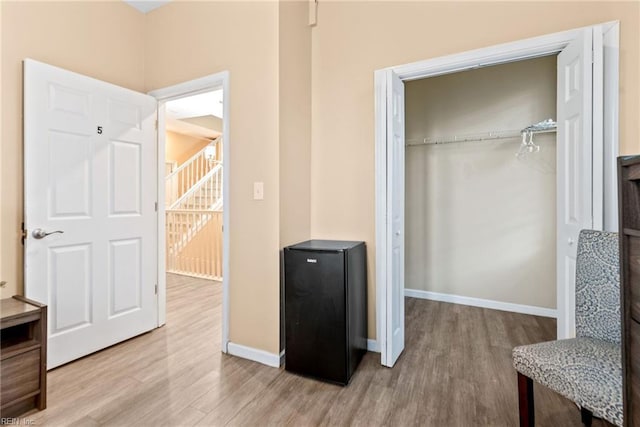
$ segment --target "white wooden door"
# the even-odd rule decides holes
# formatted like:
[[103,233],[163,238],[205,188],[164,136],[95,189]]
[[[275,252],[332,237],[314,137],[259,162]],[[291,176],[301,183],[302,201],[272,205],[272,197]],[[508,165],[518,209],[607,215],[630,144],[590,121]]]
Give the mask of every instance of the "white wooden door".
[[[147,331],[157,326],[157,300],[155,290],[157,271],[157,216],[155,207],[157,190],[157,156],[155,123],[157,103],[152,97],[32,60],[24,60],[24,178],[25,186],[24,219],[27,232],[25,242],[25,296],[48,304],[48,368],[52,368]],[[38,236],[39,229],[41,233],[54,233],[47,236]]]
[[387,138],[391,143],[387,156],[387,235],[391,236],[389,241],[387,257],[387,289],[386,299],[388,316],[386,326],[386,358],[382,365],[392,367],[404,349],[404,184],[405,174],[404,167],[405,163],[404,112],[404,84],[396,74],[390,71],[387,75],[388,81],[387,86],[390,90],[387,94]]
[[592,29],[587,29],[582,32],[582,36],[574,40],[557,56],[557,121],[558,125],[557,140],[557,228],[557,303],[558,307],[557,332],[559,339],[573,337],[575,333],[575,271],[578,235],[581,229],[593,227],[592,173]]

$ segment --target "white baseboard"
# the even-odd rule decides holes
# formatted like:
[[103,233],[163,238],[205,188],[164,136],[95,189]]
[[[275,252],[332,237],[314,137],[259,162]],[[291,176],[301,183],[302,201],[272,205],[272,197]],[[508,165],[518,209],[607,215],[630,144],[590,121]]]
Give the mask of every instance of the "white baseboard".
[[261,350],[229,342],[228,345],[228,353],[235,356],[254,361],[269,366],[279,368],[281,363],[281,358],[284,354],[284,351],[279,354],[274,354]]
[[447,294],[421,290],[409,289],[405,289],[404,293],[405,297],[410,297],[458,304],[499,310],[539,316],[553,318],[557,318],[557,310],[543,307],[525,305],[484,299]]

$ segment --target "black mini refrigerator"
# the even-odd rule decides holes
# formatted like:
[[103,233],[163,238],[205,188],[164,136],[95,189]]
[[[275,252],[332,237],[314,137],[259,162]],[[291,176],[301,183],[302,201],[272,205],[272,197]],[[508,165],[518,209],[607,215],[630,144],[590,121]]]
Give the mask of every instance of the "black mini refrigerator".
[[284,248],[285,304],[285,370],[292,372],[344,385],[348,382],[367,349],[367,297],[366,250],[364,242],[320,240],[311,240]]

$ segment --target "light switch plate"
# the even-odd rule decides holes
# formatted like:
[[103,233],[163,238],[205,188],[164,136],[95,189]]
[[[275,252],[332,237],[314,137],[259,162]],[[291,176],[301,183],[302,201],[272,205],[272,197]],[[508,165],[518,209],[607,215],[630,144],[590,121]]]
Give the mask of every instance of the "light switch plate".
[[264,198],[264,183],[262,182],[254,182],[253,187],[253,199],[256,200],[263,200]]

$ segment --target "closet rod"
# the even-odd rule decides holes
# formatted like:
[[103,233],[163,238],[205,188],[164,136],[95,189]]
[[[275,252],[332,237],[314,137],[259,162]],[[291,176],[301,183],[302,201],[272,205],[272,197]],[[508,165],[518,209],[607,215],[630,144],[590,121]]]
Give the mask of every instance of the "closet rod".
[[407,140],[406,146],[438,145],[441,144],[492,140],[519,138],[523,132],[528,132],[532,134],[540,134],[556,132],[556,127],[537,130],[527,128],[520,130],[497,131],[448,137],[432,138],[428,137],[421,140]]

